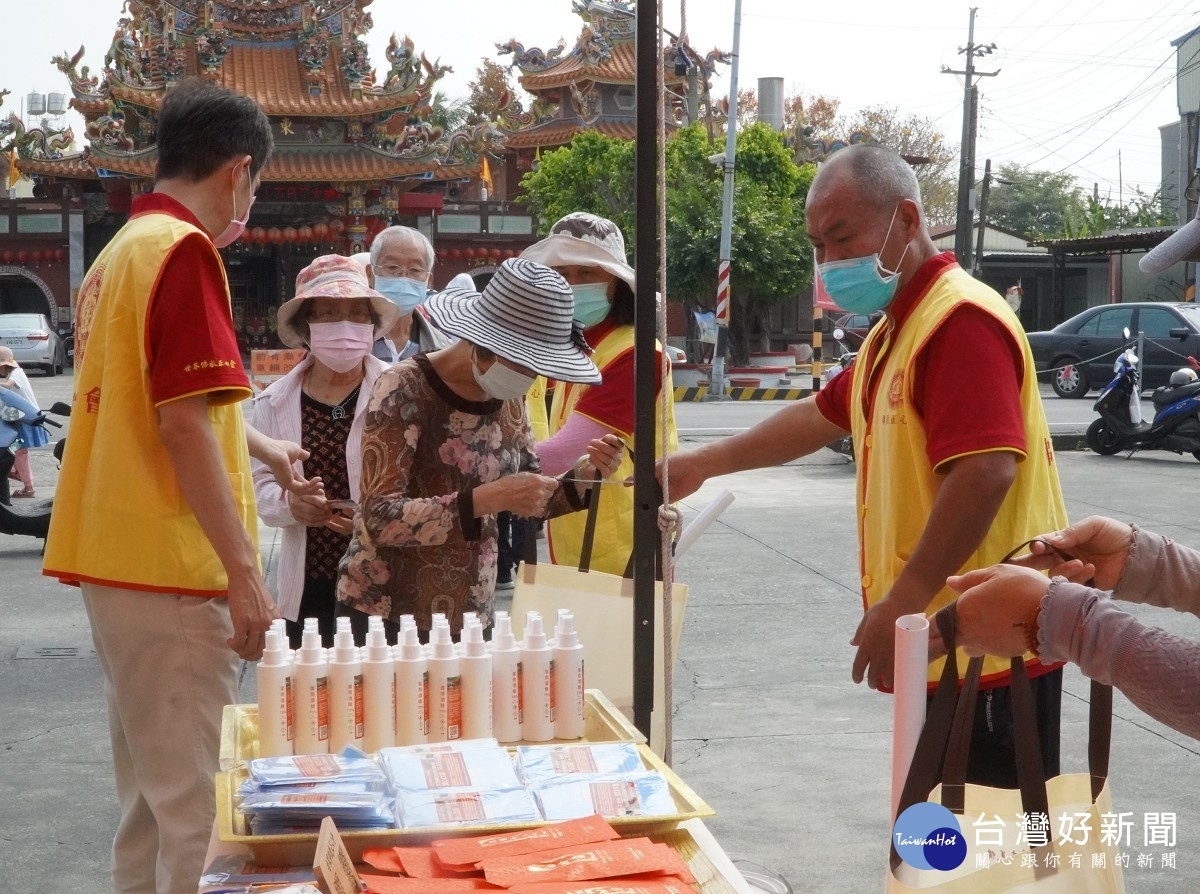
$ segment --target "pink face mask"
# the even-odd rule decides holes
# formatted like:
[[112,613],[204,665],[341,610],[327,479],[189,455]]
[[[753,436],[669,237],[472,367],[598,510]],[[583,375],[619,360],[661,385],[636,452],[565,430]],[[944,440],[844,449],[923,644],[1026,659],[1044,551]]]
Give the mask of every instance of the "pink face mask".
[[338,322],[310,323],[309,347],[315,358],[329,368],[339,373],[346,373],[357,367],[371,351],[374,339],[374,328],[372,324],[345,321]]
[[[216,248],[221,249],[233,244],[244,234],[254,202],[256,197],[251,189],[250,201],[242,218],[234,218],[220,234],[213,238],[213,243]],[[248,186],[253,187],[250,178],[249,169],[247,165],[246,171]],[[236,198],[237,188],[235,183],[234,192],[234,213],[236,216]]]

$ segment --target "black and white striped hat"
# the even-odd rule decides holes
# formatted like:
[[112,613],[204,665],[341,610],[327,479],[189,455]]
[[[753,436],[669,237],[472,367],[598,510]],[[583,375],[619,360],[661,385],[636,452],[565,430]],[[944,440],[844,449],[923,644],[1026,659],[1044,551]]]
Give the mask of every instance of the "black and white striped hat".
[[570,286],[557,272],[540,264],[519,258],[506,260],[495,273],[481,294],[471,289],[450,289],[430,298],[424,306],[439,329],[490,350],[499,356],[553,379],[569,382],[595,384],[601,382],[601,375],[585,350],[586,344],[573,322],[573,296]]

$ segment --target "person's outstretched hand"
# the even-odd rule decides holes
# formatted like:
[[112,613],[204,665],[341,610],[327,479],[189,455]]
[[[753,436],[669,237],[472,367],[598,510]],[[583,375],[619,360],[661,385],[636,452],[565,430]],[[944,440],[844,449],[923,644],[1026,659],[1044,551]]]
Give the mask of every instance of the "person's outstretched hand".
[[[1038,616],[1042,597],[1046,594],[1051,581],[1039,571],[1013,564],[1000,564],[948,578],[947,585],[960,594],[956,602],[956,643],[969,655],[989,655],[1008,658],[1021,656],[1036,644]],[[930,641],[930,660],[940,657],[947,652],[937,625],[931,622]]]
[[1023,567],[1049,571],[1051,576],[1061,576],[1078,583],[1090,582],[1092,586],[1105,590],[1112,590],[1121,579],[1133,538],[1133,530],[1130,525],[1100,516],[1090,516],[1059,531],[1043,535],[1031,544],[1031,555],[1013,561]]

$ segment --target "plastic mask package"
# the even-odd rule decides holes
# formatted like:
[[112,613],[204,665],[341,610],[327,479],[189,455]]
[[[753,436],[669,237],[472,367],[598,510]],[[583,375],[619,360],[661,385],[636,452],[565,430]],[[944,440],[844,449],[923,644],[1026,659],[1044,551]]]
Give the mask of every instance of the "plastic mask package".
[[241,799],[248,795],[259,792],[305,794],[311,793],[332,794],[359,793],[386,793],[389,789],[386,779],[382,777],[375,779],[356,779],[344,780],[336,777],[317,783],[304,783],[293,785],[278,785],[260,786],[249,778],[243,781],[236,792]]
[[592,776],[643,772],[644,766],[635,744],[627,742],[609,743],[538,746],[522,746],[517,749],[519,773],[524,783],[533,784],[588,775]]
[[383,770],[376,762],[357,749],[348,747],[338,754],[299,755],[252,759],[248,763],[249,778],[258,786],[293,785],[323,782],[336,777],[339,781],[360,780],[385,780]]
[[497,746],[493,748],[477,748],[464,751],[406,752],[401,749],[382,749],[381,758],[388,777],[398,793],[432,790],[483,790],[520,788],[521,784],[517,777],[511,757],[505,748]]
[[270,828],[318,827],[324,817],[331,816],[340,829],[370,830],[389,828],[394,823],[390,796],[383,792],[361,793],[331,793],[313,792],[302,794],[284,792],[268,789],[245,796],[242,803],[242,811],[251,818],[251,827],[260,835],[259,829]]
[[475,825],[524,822],[539,822],[542,818],[529,791],[523,788],[517,787],[508,789],[470,790],[434,790],[402,792],[396,802],[396,824],[406,829],[440,826]]
[[379,753],[383,755],[389,753],[403,753],[414,754],[448,752],[459,752],[501,747],[499,741],[494,738],[476,738],[474,739],[460,739],[435,743],[393,747],[381,749]]
[[674,814],[677,809],[666,779],[658,772],[635,773],[558,781],[531,786],[543,816],[548,821],[574,819],[595,813],[605,817],[657,816]]

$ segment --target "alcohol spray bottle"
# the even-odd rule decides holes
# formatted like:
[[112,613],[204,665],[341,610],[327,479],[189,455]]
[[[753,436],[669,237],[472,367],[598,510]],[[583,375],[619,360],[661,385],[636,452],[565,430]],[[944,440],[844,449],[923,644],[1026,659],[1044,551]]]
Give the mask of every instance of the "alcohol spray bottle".
[[429,705],[427,663],[416,626],[409,626],[402,629],[400,640],[396,647],[395,677],[396,746],[424,744],[428,739]]
[[339,617],[337,621],[334,646],[331,652],[329,663],[330,703],[330,731],[329,748],[331,753],[338,753],[348,744],[360,749],[363,745],[364,728],[363,674],[359,652],[355,645],[349,617]]
[[492,697],[492,657],[487,653],[481,624],[477,620],[466,628],[462,638],[464,651],[460,659],[460,667],[462,682],[462,736],[467,739],[490,738],[493,732]]
[[292,681],[293,668],[290,650],[285,647],[283,639],[277,629],[272,628],[266,632],[266,644],[262,658],[257,666],[258,712],[259,722],[259,757],[270,757],[292,755],[294,746],[294,723]]
[[306,621],[301,647],[296,657],[293,680],[293,692],[295,711],[295,731],[294,743],[296,755],[306,755],[327,753],[329,749],[329,687],[327,663],[319,632],[315,623],[310,627]]
[[502,744],[520,741],[522,733],[523,707],[521,651],[514,639],[510,618],[507,614],[497,612],[490,652],[492,664],[493,718],[493,734]]
[[[363,747],[366,752],[376,752],[381,748],[394,746],[396,742],[395,664],[391,650],[387,644],[385,632],[381,624],[369,627],[367,635],[366,652],[362,662],[364,697],[364,727]],[[379,616],[371,616],[374,621]]]
[[574,618],[571,613],[560,614],[553,654],[553,690],[555,701],[554,731],[557,739],[577,739],[584,737],[585,727],[584,703],[585,699],[584,650],[574,626]]
[[460,663],[451,635],[449,625],[444,621],[433,628],[431,639],[433,650],[428,662],[430,709],[429,742],[442,742],[461,738],[462,709]]
[[524,740],[532,742],[544,742],[554,738],[554,722],[555,712],[553,678],[553,653],[546,640],[541,616],[535,612],[528,612],[526,618],[523,647],[521,653],[523,680],[523,696],[524,713],[522,731]]

